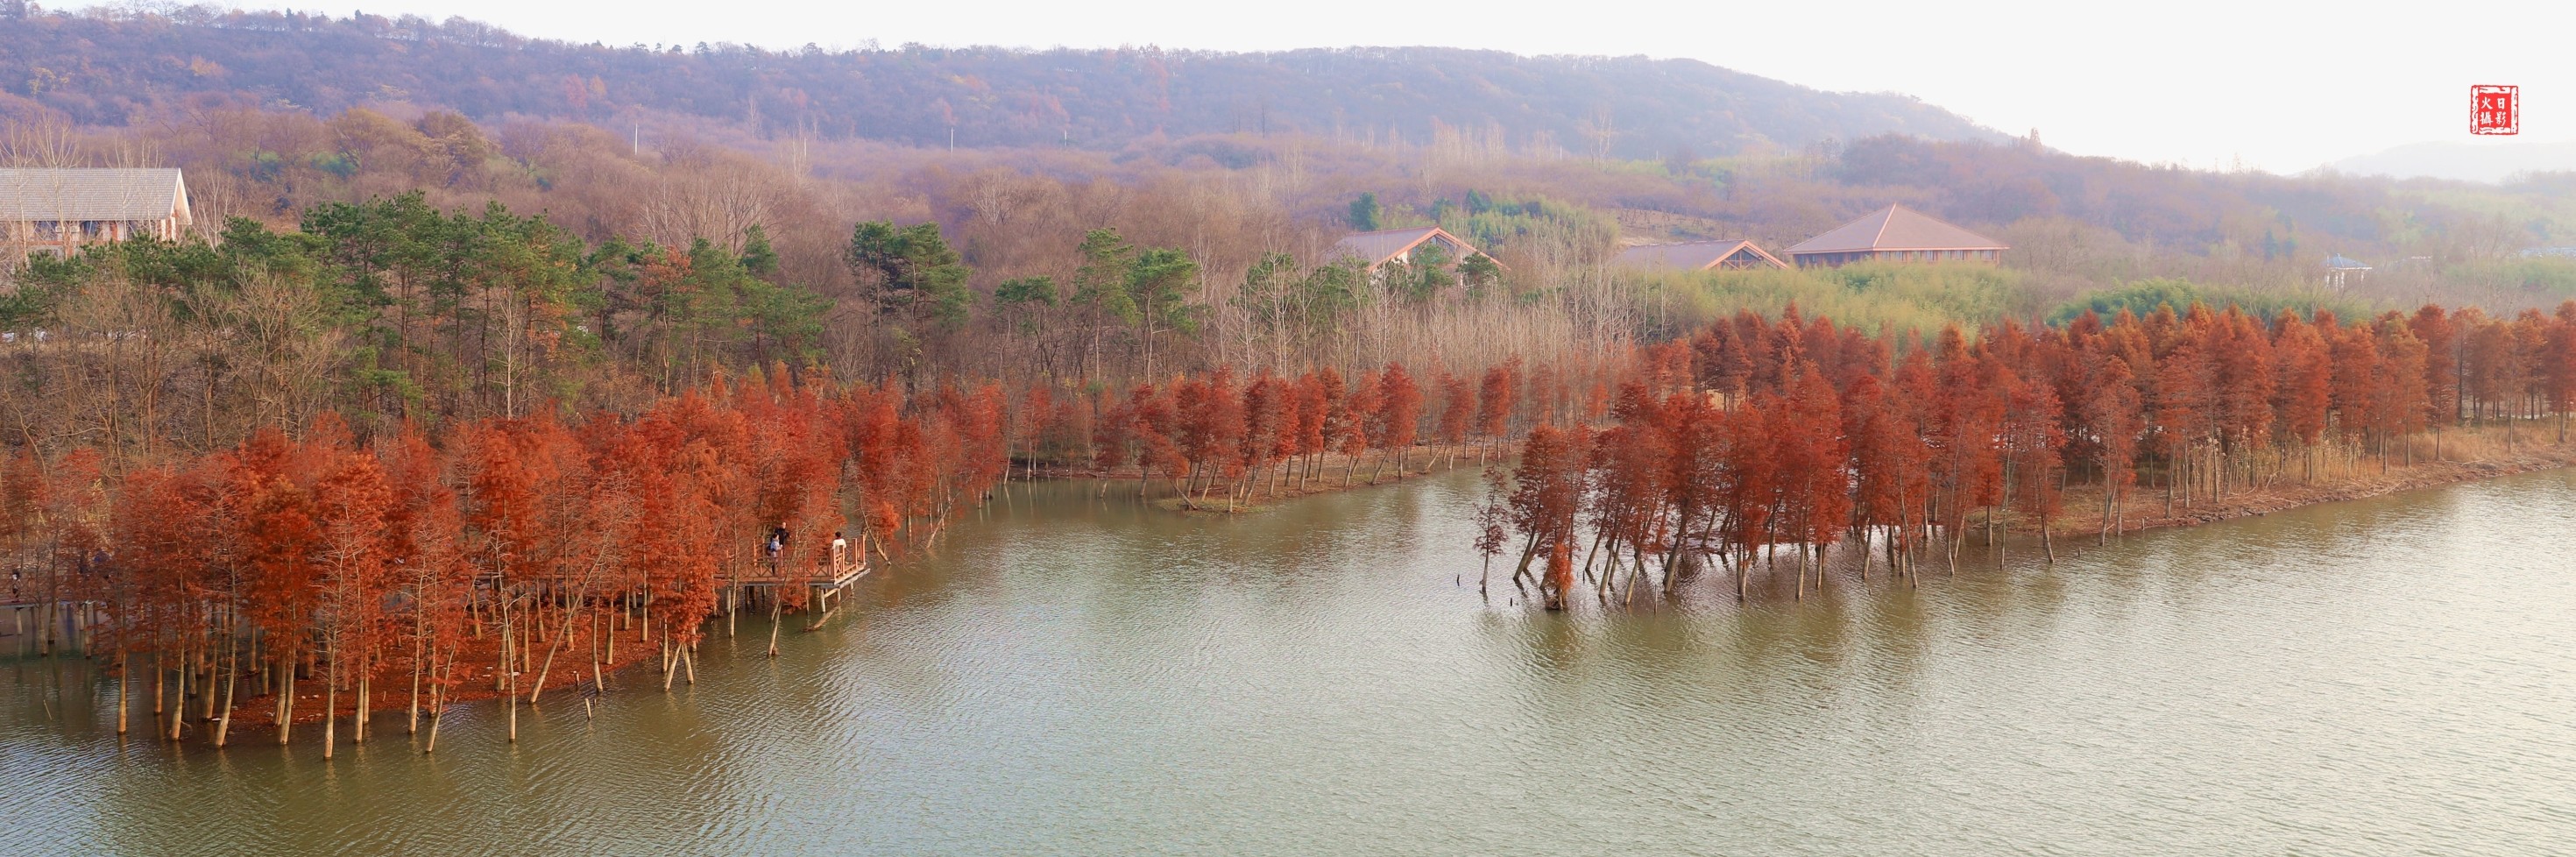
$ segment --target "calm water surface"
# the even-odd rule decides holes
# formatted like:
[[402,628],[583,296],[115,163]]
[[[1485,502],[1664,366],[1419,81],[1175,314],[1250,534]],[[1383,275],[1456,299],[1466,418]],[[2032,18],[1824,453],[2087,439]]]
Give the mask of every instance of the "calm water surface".
[[1647,613],[1547,615],[1478,599],[1465,512],[1476,488],[1472,473],[1312,500],[1231,519],[1185,519],[1054,484],[957,528],[940,558],[870,580],[823,631],[786,634],[784,657],[764,659],[765,626],[711,643],[696,685],[665,696],[643,671],[622,676],[596,717],[551,700],[509,746],[491,704],[455,713],[428,759],[386,717],[377,742],[322,761],[314,728],[281,750],[262,731],[223,751],[114,736],[109,687],[73,660],[0,660],[0,854],[480,854],[1386,855],[2576,854],[2576,472],[2553,472],[2141,537],[2043,567],[2021,554],[1910,589],[1844,578],[1802,603],[1767,595],[1743,610],[1717,580]]

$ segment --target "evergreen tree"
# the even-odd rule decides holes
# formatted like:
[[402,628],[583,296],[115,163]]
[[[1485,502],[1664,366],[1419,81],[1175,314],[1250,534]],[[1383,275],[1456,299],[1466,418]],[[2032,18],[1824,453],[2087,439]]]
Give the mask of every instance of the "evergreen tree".
[[1349,222],[1354,230],[1363,232],[1380,230],[1382,220],[1382,210],[1378,201],[1373,192],[1363,193],[1349,205]]

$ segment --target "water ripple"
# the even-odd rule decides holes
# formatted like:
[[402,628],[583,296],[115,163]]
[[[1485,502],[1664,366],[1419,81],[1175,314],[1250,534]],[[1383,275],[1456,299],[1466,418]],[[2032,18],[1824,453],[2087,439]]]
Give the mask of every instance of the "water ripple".
[[1662,603],[1551,615],[1477,599],[1466,509],[1476,494],[1472,474],[1308,500],[1231,518],[1178,518],[1068,485],[1018,487],[1010,504],[959,526],[940,556],[867,580],[843,616],[765,656],[768,627],[753,619],[707,645],[695,683],[662,694],[656,676],[630,674],[590,718],[575,704],[521,710],[520,743],[505,742],[502,709],[473,705],[451,715],[432,758],[388,716],[372,742],[322,762],[314,728],[283,750],[257,731],[225,751],[112,735],[113,689],[77,661],[0,660],[0,854],[272,854],[1817,854],[2576,854],[2576,672],[2564,652],[2576,635],[2576,584],[2560,547],[2576,536],[2576,474],[2559,471],[2063,549],[2054,567],[2026,548],[1906,587],[1844,568],[1800,602],[1784,580],[1757,578],[1755,604],[1734,605],[1732,580],[1709,574]]

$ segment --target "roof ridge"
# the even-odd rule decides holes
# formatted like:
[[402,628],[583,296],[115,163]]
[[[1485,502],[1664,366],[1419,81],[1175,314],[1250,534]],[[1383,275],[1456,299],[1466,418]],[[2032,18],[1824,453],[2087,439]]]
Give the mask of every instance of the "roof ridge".
[[[1992,250],[2010,249],[2007,244],[1897,203],[1881,208],[1790,247],[1788,252],[1799,254],[1961,249]],[[1879,222],[1874,226],[1869,222],[1874,218]]]
[[15,221],[76,220],[124,221],[176,219],[183,224],[191,222],[184,171],[175,167],[21,167],[0,169],[0,219]]

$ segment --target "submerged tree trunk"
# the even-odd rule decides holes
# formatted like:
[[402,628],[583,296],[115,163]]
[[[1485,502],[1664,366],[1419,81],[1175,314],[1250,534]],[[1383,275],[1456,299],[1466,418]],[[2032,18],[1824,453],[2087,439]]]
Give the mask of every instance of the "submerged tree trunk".
[[214,746],[219,748],[225,746],[235,701],[234,696],[238,670],[238,644],[232,638],[231,634],[227,632],[227,658],[230,662],[225,668],[225,674],[222,713],[218,721],[214,738]]
[[355,711],[353,713],[353,744],[364,744],[371,708],[370,710],[371,681],[362,667],[356,685]]
[[426,631],[425,610],[414,609],[415,627],[415,648],[411,674],[411,683],[408,703],[407,734],[419,734],[420,694]]
[[326,703],[324,712],[325,734],[323,753],[323,758],[327,760],[332,758],[336,741],[336,699],[339,657],[339,646],[334,642],[327,657],[328,666],[326,670]]
[[438,686],[433,689],[431,705],[431,726],[424,745],[424,755],[430,755],[434,750],[440,726],[443,722],[443,715],[446,689],[452,683],[453,671],[457,654],[453,650],[444,660],[441,667],[441,680]]
[[120,647],[115,658],[119,677],[116,708],[116,734],[122,736],[128,733],[128,699],[131,694],[131,674],[128,654]]
[[507,734],[509,743],[515,744],[517,736],[518,712],[517,686],[518,670],[511,649],[514,631],[509,603],[505,601],[503,605],[502,646],[500,670],[506,674],[506,684],[503,702],[507,711]]
[[278,730],[278,743],[282,746],[289,743],[293,714],[294,689],[296,681],[294,657],[291,648],[288,653],[281,656],[282,677],[278,683],[280,689],[277,724]]

